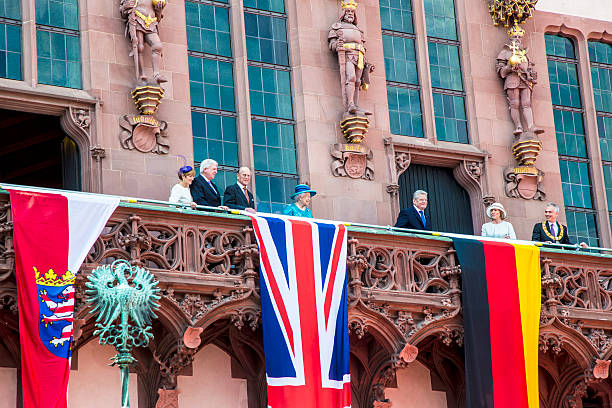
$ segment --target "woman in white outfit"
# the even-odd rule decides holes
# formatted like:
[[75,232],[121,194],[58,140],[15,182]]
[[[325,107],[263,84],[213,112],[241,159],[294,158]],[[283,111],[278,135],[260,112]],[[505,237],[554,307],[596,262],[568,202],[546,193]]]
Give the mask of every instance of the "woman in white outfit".
[[177,203],[182,204],[189,205],[193,208],[195,208],[197,204],[193,200],[190,191],[189,187],[193,181],[195,177],[195,172],[191,166],[182,166],[178,172],[178,176],[181,181],[172,187],[170,196],[168,200],[171,203]]
[[514,230],[512,224],[504,220],[506,217],[506,212],[502,204],[497,202],[490,205],[486,210],[486,214],[492,221],[482,225],[481,236],[486,237],[512,239],[516,239],[516,235]]

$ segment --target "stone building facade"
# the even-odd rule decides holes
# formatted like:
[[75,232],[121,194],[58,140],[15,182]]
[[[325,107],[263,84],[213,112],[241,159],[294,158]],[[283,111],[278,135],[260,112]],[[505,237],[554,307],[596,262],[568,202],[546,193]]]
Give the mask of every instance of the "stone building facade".
[[[511,149],[515,139],[504,86],[495,69],[499,52],[508,41],[507,28],[493,25],[485,0],[361,0],[355,14],[366,41],[367,61],[374,66],[368,90],[360,92],[360,107],[371,112],[368,131],[362,144],[368,153],[361,163],[368,176],[353,178],[338,172],[338,144],[346,143],[342,136],[343,104],[338,58],[329,48],[328,33],[342,11],[336,0],[167,0],[158,29],[163,46],[162,68],[164,97],[154,116],[166,124],[150,152],[142,152],[126,139],[125,117],[138,114],[131,93],[135,87],[134,62],[118,0],[0,0],[0,97],[1,181],[161,200],[166,200],[180,166],[212,157],[220,163],[219,185],[231,184],[239,166],[247,166],[254,172],[252,187],[261,210],[279,211],[298,182],[306,182],[319,192],[312,206],[316,217],[379,225],[393,224],[399,209],[410,204],[410,192],[426,186],[430,193],[430,210],[440,230],[477,233],[485,219],[485,203],[503,202],[519,238],[529,240],[533,224],[541,219],[546,202],[553,201],[562,206],[561,217],[577,238],[602,247],[612,247],[612,15],[605,3],[540,0],[532,19],[525,22],[523,42],[538,74],[531,104],[542,147],[535,165],[542,172],[540,200],[510,197],[506,169],[517,165]],[[376,400],[384,405],[384,394],[373,397],[376,384],[396,406],[461,406],[461,387],[448,364],[462,368],[456,322],[449,318],[432,332],[455,348],[450,350],[413,332],[415,345],[424,351],[422,360],[384,376],[391,357],[401,350],[400,328],[443,313],[447,298],[432,301],[433,313],[425,312],[419,295],[406,301],[407,307],[384,291],[394,286],[382,285],[376,256],[401,270],[391,238],[371,237],[368,245],[353,250],[369,260],[370,276],[371,299],[354,295],[352,338],[364,350],[379,342],[363,331],[369,326],[386,340],[385,353],[362,356],[361,384],[354,387],[355,406],[364,407]],[[229,328],[219,341],[205,331],[202,350],[164,372],[172,384],[164,389],[180,390],[181,406],[194,406],[206,398],[213,406],[254,407],[263,388],[259,362],[245,363],[257,347],[244,351],[252,336]],[[559,368],[573,358],[571,379],[588,369],[596,352],[601,361],[609,360],[609,326],[570,311],[571,322],[542,340],[541,350],[570,344],[572,352],[543,356],[547,370],[546,406],[557,407],[585,396],[585,408],[595,389],[562,378]],[[168,359],[182,357],[170,344],[178,340],[183,326],[222,327],[195,315],[214,303],[213,291],[190,294],[185,285],[198,281],[171,274],[188,271],[162,262],[152,267],[167,272],[168,301],[167,325],[175,330],[160,346]],[[100,383],[117,389],[118,375],[104,365],[103,349],[92,342],[83,342],[75,357],[70,399],[75,406],[110,406],[120,396],[86,387],[94,375]],[[19,348],[7,341],[2,348],[1,391],[16,398],[0,401],[0,408],[18,405],[17,364],[8,358]],[[160,381],[145,379],[148,372],[142,365],[132,381],[138,407],[152,406]],[[239,296],[244,316],[221,311],[228,328],[252,323],[252,299]],[[595,274],[609,280],[609,259],[586,259]],[[217,232],[227,222],[233,235],[246,226],[206,216],[205,225]],[[220,294],[233,301],[232,274],[228,268],[219,282]],[[584,337],[558,334],[586,320],[592,323]],[[431,252],[434,245],[417,239],[401,245]],[[608,286],[605,293],[592,308],[610,311]],[[254,290],[253,277],[240,275],[239,290]],[[568,261],[588,281],[576,258],[561,254],[559,264]],[[554,299],[567,306],[581,302],[568,292]],[[145,74],[152,76],[149,51],[144,52]],[[138,215],[149,220],[163,217],[139,208]],[[609,402],[609,388],[600,387],[598,399]],[[140,243],[121,252],[132,255],[144,248]],[[162,376],[159,361],[151,375]],[[142,360],[155,366],[153,353]],[[254,270],[233,258],[247,272]],[[3,305],[3,313],[10,314],[10,304]]]

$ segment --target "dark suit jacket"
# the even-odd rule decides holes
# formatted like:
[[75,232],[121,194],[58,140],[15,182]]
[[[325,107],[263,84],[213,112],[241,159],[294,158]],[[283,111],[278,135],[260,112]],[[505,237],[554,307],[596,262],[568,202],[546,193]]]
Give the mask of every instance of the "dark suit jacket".
[[[541,222],[534,225],[532,235],[532,241],[545,242],[551,242],[563,244],[572,244],[568,236],[568,232],[566,226],[556,222],[557,231],[561,231],[559,228],[563,228],[563,235],[560,241],[555,241],[548,236],[547,236],[542,227],[542,223]],[[557,232],[558,236],[559,232]]]
[[213,180],[212,184],[215,190],[213,190],[207,182],[202,175],[200,175],[194,179],[190,187],[191,194],[194,201],[199,205],[211,206],[216,207],[221,205],[221,197],[217,187]]
[[253,194],[247,189],[248,194],[249,198],[248,201],[242,189],[242,186],[237,183],[230,185],[225,190],[223,199],[224,205],[228,206],[229,208],[243,210],[248,207],[255,209],[255,204]]
[[398,217],[395,227],[414,229],[425,230],[431,230],[431,221],[429,216],[425,213],[426,221],[426,225],[423,225],[421,218],[414,206],[401,210]]

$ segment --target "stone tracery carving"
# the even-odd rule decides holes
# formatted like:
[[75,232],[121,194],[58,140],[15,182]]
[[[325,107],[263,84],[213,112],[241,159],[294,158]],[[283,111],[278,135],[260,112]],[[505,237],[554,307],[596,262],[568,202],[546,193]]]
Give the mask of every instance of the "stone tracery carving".
[[[158,265],[153,269],[165,285],[163,315],[165,336],[158,337],[167,343],[154,350],[165,365],[189,361],[186,356],[171,357],[186,327],[200,327],[202,343],[208,344],[212,335],[208,328],[218,319],[224,319],[229,330],[256,338],[260,326],[254,325],[252,317],[258,316],[257,303],[251,300],[255,290],[247,286],[247,275],[257,269],[257,251],[253,248],[251,231],[242,221],[230,220],[222,225],[205,220],[195,225],[188,220],[172,215],[151,216],[144,211],[120,208],[111,220],[89,255],[80,277],[96,264],[134,255],[134,261]],[[443,349],[451,350],[464,342],[460,317],[460,266],[449,243],[429,242],[425,248],[408,238],[381,240],[364,233],[349,231],[348,268],[351,307],[349,313],[352,338],[363,342],[376,337],[377,349],[384,349],[389,364],[407,345],[418,347],[418,360],[427,359],[424,343],[434,341]],[[565,358],[568,350],[577,361],[580,377],[586,379],[585,370],[589,373],[588,381],[604,380],[606,362],[610,360],[612,331],[600,327],[598,320],[612,312],[610,285],[612,271],[604,261],[579,254],[542,253],[543,309],[539,347],[544,358]],[[10,276],[0,283],[0,318],[14,317],[16,293]],[[81,304],[82,285],[77,282],[76,303],[78,316],[87,315],[87,310]],[[0,207],[0,231],[6,227],[10,208],[6,204]],[[373,385],[380,383],[375,372],[365,386],[369,396],[374,395]],[[84,340],[78,343],[83,345],[91,331],[90,323],[85,321],[82,327]],[[0,257],[11,258],[12,245],[0,247]],[[179,278],[184,282],[207,282],[202,286],[173,282]],[[563,406],[561,392],[558,403],[548,406]],[[159,383],[150,389],[155,396]],[[396,366],[404,364],[397,356]],[[429,304],[421,304],[426,297]]]

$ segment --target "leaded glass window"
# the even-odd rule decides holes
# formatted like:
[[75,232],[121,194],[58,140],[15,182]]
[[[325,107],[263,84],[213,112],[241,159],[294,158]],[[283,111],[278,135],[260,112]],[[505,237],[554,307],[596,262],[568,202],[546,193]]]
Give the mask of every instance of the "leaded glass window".
[[203,58],[199,58],[192,56],[188,56],[191,102],[192,106],[203,107],[233,112],[235,109],[232,64],[233,63]]
[[82,88],[82,83],[78,4],[77,0],[36,0],[36,12],[38,83],[74,88]]
[[388,81],[398,82],[418,85],[418,80],[414,39],[388,35],[383,35],[383,45],[386,77]]
[[412,7],[410,0],[380,0],[381,25],[383,29],[383,47],[387,85],[388,107],[391,134],[417,137],[423,137],[423,131],[419,83],[415,47],[415,36],[413,32]]
[[455,15],[455,5],[454,0],[424,0],[426,26],[428,39],[429,66],[433,91],[433,99],[436,135],[437,140],[469,144],[469,139],[465,106],[465,94],[462,81],[460,54],[460,44],[458,40]]
[[589,153],[586,146],[586,138],[584,128],[584,111],[581,99],[577,68],[573,43],[569,38],[553,35],[545,35],[545,40],[548,62],[548,71],[555,124],[556,135],[564,203],[566,208],[566,216],[570,239],[576,242],[586,242],[590,245],[598,246],[598,235],[596,225],[596,212],[593,208]]
[[457,34],[455,16],[455,7],[454,0],[424,0],[426,22],[427,28],[427,34],[429,37],[433,37],[451,40],[457,40]]
[[250,8],[269,11],[280,13],[285,13],[284,0],[244,0],[244,8]]
[[286,22],[283,18],[274,17],[249,13],[244,13],[247,51],[247,56],[249,60],[263,62],[278,65],[289,65],[288,52]]
[[297,167],[295,151],[295,142],[294,129],[292,124],[267,122],[256,120],[252,120],[253,150],[255,161],[255,170],[267,171],[279,173],[297,174]]
[[558,154],[577,157],[587,157],[586,145],[582,114],[572,111],[557,109],[553,110],[554,115]]
[[289,55],[285,9],[283,0],[244,0],[244,13],[248,68],[249,94],[250,101],[256,196],[258,211],[271,212],[281,212],[286,205],[291,202],[290,195],[298,181],[294,128],[295,124],[293,112],[291,85],[291,69],[289,65]]
[[229,9],[221,7],[216,7],[211,4],[196,3],[187,1],[185,5],[187,32],[187,45],[189,50],[199,52],[224,56],[231,57],[231,47],[229,21]]
[[202,113],[203,112],[192,111],[192,128],[194,148],[194,161],[200,162],[207,158],[211,158],[225,166],[238,166],[238,145],[236,127],[236,118],[232,116]]
[[434,93],[433,95],[435,123],[436,129],[437,139],[445,141],[461,143],[469,143],[467,129],[467,120],[463,97],[446,94]]
[[597,120],[597,125],[603,170],[608,211],[612,222],[612,45],[607,43],[593,41],[589,41],[588,45],[590,61],[590,67]]
[[21,17],[21,4],[19,0],[0,0],[0,16],[3,20],[0,24],[0,77],[18,80],[22,80],[22,68]]
[[219,169],[215,181],[222,193],[226,185],[235,182],[238,163],[238,140],[235,107],[233,62],[230,36],[229,5],[224,5],[228,0],[215,0],[215,2],[207,3],[192,1],[185,1],[185,9],[187,37],[193,144],[194,150],[194,160],[196,164],[210,157],[219,163]]

